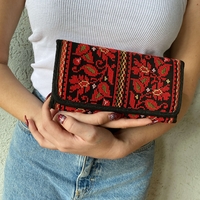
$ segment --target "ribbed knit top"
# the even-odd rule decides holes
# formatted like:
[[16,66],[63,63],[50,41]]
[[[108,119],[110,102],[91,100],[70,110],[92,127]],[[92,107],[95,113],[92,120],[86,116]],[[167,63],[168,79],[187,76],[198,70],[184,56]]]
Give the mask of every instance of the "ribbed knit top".
[[162,56],[165,51],[169,48],[177,36],[181,26],[187,2],[187,0],[100,0],[26,0],[26,6],[28,13],[32,30],[32,34],[29,39],[33,46],[35,60],[32,66],[34,70],[31,78],[34,86],[42,95],[46,96],[51,90],[51,85],[54,62],[56,43],[56,39],[65,39],[77,42],[80,42],[128,51],[132,51]]

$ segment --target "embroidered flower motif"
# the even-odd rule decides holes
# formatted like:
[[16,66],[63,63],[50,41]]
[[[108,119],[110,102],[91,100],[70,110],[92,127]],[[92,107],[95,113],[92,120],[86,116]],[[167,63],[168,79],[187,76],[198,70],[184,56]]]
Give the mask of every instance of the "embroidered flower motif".
[[134,74],[136,75],[140,74],[140,76],[144,76],[142,75],[147,74],[151,71],[148,69],[151,69],[151,67],[150,63],[146,62],[148,61],[142,58],[138,59],[136,57],[133,61],[133,65],[132,69]]
[[149,99],[148,98],[145,102],[146,107],[150,110],[153,111],[158,110],[158,106],[156,102],[156,101]]
[[98,89],[102,95],[103,94],[105,96],[110,96],[110,89],[108,84],[104,82],[102,82],[98,85]]
[[[105,106],[109,106],[113,104],[113,94],[117,94],[119,92],[117,89],[116,84],[118,76],[115,71],[120,64],[120,59],[118,59],[120,51],[111,49],[101,48],[94,46],[93,47],[85,45],[81,45],[77,44],[72,50],[70,61],[70,70],[64,72],[66,75],[64,80],[66,84],[65,89],[63,86],[63,92],[62,96],[71,101],[95,104],[100,104]],[[123,93],[124,97],[123,100],[129,108],[140,109],[148,109],[152,111],[163,112],[168,112],[169,108],[168,107],[169,103],[175,99],[174,94],[172,94],[173,87],[169,83],[175,84],[171,79],[171,75],[173,71],[171,59],[165,59],[157,57],[153,57],[150,55],[145,56],[141,54],[136,54],[129,59],[127,53],[127,69],[125,81],[125,86],[123,89]],[[76,111],[90,114],[98,111],[78,108]],[[154,117],[134,114],[128,114],[132,118],[139,118],[148,117],[154,120]],[[67,110],[74,111],[76,108],[67,107]],[[164,118],[159,117],[159,121],[164,121]],[[63,61],[67,62],[69,61],[65,60]]]
[[101,48],[103,47],[99,48],[101,52],[102,52],[106,54],[110,51],[106,48]]
[[73,61],[74,65],[79,65],[81,62],[81,58],[79,57],[80,58],[75,58]]
[[79,85],[82,87],[80,88],[87,87],[88,87],[89,83],[89,82],[85,80],[81,80],[83,81],[79,82]]
[[102,61],[108,61],[108,59],[114,59],[115,58],[115,54],[117,51],[113,49],[112,51],[112,49],[108,50],[107,48],[103,48],[99,47],[96,52],[99,57],[101,57]]
[[138,80],[136,78],[133,82],[133,84],[134,88],[137,93],[142,93],[145,89],[144,85]]
[[110,101],[109,101],[105,99],[103,99],[103,101],[102,105],[106,106],[110,106]]
[[150,88],[146,88],[146,92],[150,92],[151,91]]
[[81,57],[81,58],[89,63],[93,63],[93,58],[91,50],[88,45],[81,44],[80,43],[76,49],[75,55],[77,55]]
[[137,99],[139,99],[139,96],[137,95],[135,95],[135,99],[139,100]]
[[145,73],[149,73],[149,69],[147,67],[143,66],[141,66],[140,69],[141,72]]
[[107,76],[104,76],[104,81],[107,81],[108,80]]
[[142,83],[144,87],[148,87],[149,86],[150,78],[149,76],[145,76],[145,75],[139,78],[139,79],[141,83]]
[[87,54],[90,49],[88,45],[80,44],[79,44],[76,49],[76,50],[75,54],[81,56],[86,54],[86,52]]
[[161,89],[155,89],[153,92],[154,95],[159,96],[163,93]]
[[88,76],[95,76],[99,73],[98,72],[95,66],[94,66],[90,64],[86,64],[88,65],[84,65],[84,66],[80,68],[83,69]]
[[152,94],[154,95],[154,98],[160,101],[166,100],[170,100],[168,99],[172,96],[171,95],[169,92],[170,88],[169,89],[169,85],[165,85],[164,87],[163,81],[162,83],[157,83],[157,87],[156,84],[152,86],[152,90],[153,90]]
[[94,83],[92,86],[93,90],[94,89],[96,88],[96,84]]
[[75,91],[76,94],[76,92],[80,95],[82,95],[89,91],[90,89],[90,84],[89,80],[87,76],[79,75],[78,76],[74,75],[69,79],[69,83],[71,84],[70,88],[70,92],[72,95]]
[[155,73],[156,71],[155,67],[154,69],[153,67],[152,72]]
[[111,98],[111,92],[109,86],[106,82],[102,82],[98,84],[97,89],[96,87],[92,95],[92,101],[95,101],[93,102],[98,101],[104,99],[106,97]]
[[159,75],[163,77],[167,76],[169,73],[170,67],[171,66],[166,64],[164,65],[159,67],[158,70]]

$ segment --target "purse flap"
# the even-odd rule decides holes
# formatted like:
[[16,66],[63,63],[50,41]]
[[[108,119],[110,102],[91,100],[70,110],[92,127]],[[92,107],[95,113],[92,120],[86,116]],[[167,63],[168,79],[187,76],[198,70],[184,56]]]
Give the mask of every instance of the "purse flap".
[[87,109],[90,111],[97,111],[95,110],[118,112],[128,115],[138,114],[147,116],[149,115],[167,117],[176,117],[180,110],[181,104],[183,84],[183,80],[184,62],[180,60],[169,58],[143,54],[132,52],[128,52],[102,47],[62,40],[57,40],[57,47],[53,80],[51,106],[59,110],[66,110],[72,107],[79,109]]

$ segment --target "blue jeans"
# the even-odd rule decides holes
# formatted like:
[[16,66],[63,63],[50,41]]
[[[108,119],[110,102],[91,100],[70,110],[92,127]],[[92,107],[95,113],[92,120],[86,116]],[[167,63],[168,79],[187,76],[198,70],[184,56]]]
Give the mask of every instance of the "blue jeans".
[[45,149],[39,146],[36,140],[34,139],[26,125],[21,122],[18,122],[15,129],[11,143],[5,169],[5,176],[3,200],[73,200],[77,199],[96,200],[141,200],[145,199],[153,167],[154,153],[154,141],[140,148],[140,149],[124,158],[115,160],[97,159],[83,156],[64,153],[54,150]]

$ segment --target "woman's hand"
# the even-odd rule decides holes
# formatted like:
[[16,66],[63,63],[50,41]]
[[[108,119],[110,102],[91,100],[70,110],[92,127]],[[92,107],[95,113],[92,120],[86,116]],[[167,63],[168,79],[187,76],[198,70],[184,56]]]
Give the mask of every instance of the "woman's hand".
[[106,158],[113,159],[113,151],[115,145],[115,149],[120,141],[115,138],[111,132],[104,128],[92,125],[87,124],[80,122],[69,116],[67,116],[64,121],[62,118],[62,126],[50,118],[46,119],[42,128],[38,129],[37,128],[32,120],[29,120],[29,128],[33,136],[37,140],[41,147],[57,150],[64,152],[94,157],[97,158]]
[[145,126],[152,123],[152,122],[149,118],[137,119],[128,119],[121,117],[121,115],[117,113],[107,112],[100,112],[93,114],[85,114],[78,112],[71,112],[61,111],[57,114],[60,114],[70,116],[79,121],[85,123],[93,125],[97,125],[108,128],[129,128],[136,127]]
[[114,159],[126,156],[130,152],[126,151],[126,147],[128,143],[125,138],[125,133],[123,137],[115,137],[110,131],[103,127],[98,125],[105,125],[109,127],[116,128],[120,128],[136,126],[143,126],[148,124],[151,122],[149,119],[139,120],[132,120],[118,119],[119,116],[114,113],[104,112],[89,115],[85,114],[66,112],[61,112],[57,113],[53,110],[48,107],[49,103],[49,99],[43,104],[42,111],[42,116],[40,125],[29,118],[29,128],[31,132],[34,137],[42,147],[52,149],[58,150],[62,152],[66,152],[76,154],[100,158]]

